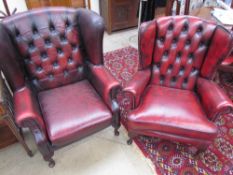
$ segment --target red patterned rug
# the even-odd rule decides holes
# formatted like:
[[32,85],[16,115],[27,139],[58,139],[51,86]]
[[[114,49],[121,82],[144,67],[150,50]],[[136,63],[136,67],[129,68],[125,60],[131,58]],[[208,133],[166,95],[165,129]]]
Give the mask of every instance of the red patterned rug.
[[[193,158],[187,146],[181,144],[155,138],[141,136],[133,140],[136,141],[135,142],[146,157],[148,157],[154,163],[156,174],[169,175],[194,175],[198,174],[203,175],[233,175],[233,115],[224,115],[217,119],[216,124],[218,127],[218,136],[205,152],[201,153],[200,158],[198,159]],[[138,62],[138,54],[137,50],[131,47],[121,49],[111,52],[105,54],[105,65],[109,70],[124,87],[125,82],[129,81],[133,76],[137,70]],[[123,99],[121,106],[124,108],[128,109],[127,99]],[[124,117],[127,111],[122,111]]]

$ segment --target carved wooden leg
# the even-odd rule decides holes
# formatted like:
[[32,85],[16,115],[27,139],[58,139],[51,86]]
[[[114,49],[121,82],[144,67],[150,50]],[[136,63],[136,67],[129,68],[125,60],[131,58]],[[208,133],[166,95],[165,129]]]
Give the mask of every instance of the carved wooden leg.
[[120,127],[121,126],[120,123],[119,119],[116,117],[114,121],[113,120],[114,134],[115,136],[119,136],[119,131],[118,130]]
[[115,136],[119,136],[119,133],[118,128],[115,128],[114,131]]
[[22,136],[19,132],[18,129],[15,124],[10,117],[6,117],[3,119],[7,122],[6,123],[13,133],[17,139],[24,148],[28,155],[28,156],[32,157],[33,155],[32,151],[29,149],[24,140]]
[[42,155],[44,159],[44,160],[49,162],[49,167],[51,167],[51,168],[55,166],[55,162],[52,158],[53,154],[54,156],[54,151],[51,144],[48,140],[45,134],[38,124],[33,120],[32,120],[29,119],[24,121],[24,126],[27,127],[25,126],[29,127],[34,136],[36,143],[38,147],[38,149]]
[[51,169],[52,168],[55,166],[55,162],[52,158],[52,157],[54,154],[54,152],[51,147],[47,142],[42,143],[38,144],[38,148],[41,153],[42,154],[45,161],[48,161],[48,165]]
[[40,152],[43,156],[44,160],[49,162],[49,164],[48,164],[50,168],[53,168],[55,166],[55,162],[52,158],[53,154],[54,156],[54,151],[50,143],[46,140],[36,140],[40,142],[37,142],[37,145]]
[[127,144],[130,145],[132,144],[133,140],[134,139],[130,138],[127,140]]
[[200,157],[200,154],[203,152],[205,152],[209,145],[207,144],[203,144],[205,145],[200,145],[198,148],[197,152],[196,153],[195,152],[193,156],[197,159],[201,158]]
[[55,161],[52,159],[50,159],[49,162],[49,167],[52,168],[55,166]]
[[119,136],[120,132],[119,134],[119,131],[118,131],[121,125],[120,121],[120,117],[118,116],[116,116],[116,118],[114,128],[114,132],[115,136]]
[[135,133],[130,132],[128,133],[129,139],[127,140],[127,144],[130,145],[131,145],[133,141],[133,137],[134,138],[138,135]]
[[44,160],[47,161],[48,161],[48,165],[51,169],[52,168],[55,166],[55,162],[52,158],[52,156],[50,157],[46,157],[45,155]]
[[44,160],[49,162],[48,166],[51,168],[53,168],[55,166],[55,162],[52,158],[53,154],[54,156],[54,152],[53,150],[48,142],[43,142],[38,144],[38,148],[41,153],[43,156]]
[[119,132],[118,130],[120,127],[121,126],[120,121],[120,111],[118,103],[114,100],[112,102],[113,116],[113,122],[114,132],[115,136],[119,136]]

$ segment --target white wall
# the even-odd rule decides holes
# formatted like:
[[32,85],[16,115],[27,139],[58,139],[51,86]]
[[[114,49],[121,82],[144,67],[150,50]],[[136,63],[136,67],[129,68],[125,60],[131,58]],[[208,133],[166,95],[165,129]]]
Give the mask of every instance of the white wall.
[[[25,0],[9,0],[7,1],[10,12],[11,12],[16,8],[17,8],[17,12],[22,12],[27,10],[27,9],[26,5]],[[5,13],[5,7],[4,9],[3,1],[1,0],[0,3],[0,10],[4,11]]]
[[91,10],[95,11],[96,13],[100,14],[99,5],[99,1],[97,0],[91,0]]
[[[26,5],[25,0],[8,0],[7,3],[8,1],[8,5],[11,13],[14,9],[15,8],[17,8],[17,12],[22,12],[27,10],[27,6]],[[99,1],[97,0],[91,0],[91,9],[97,13],[99,14],[100,13],[99,10]],[[0,2],[0,10],[4,11],[5,13],[5,10],[2,0]]]

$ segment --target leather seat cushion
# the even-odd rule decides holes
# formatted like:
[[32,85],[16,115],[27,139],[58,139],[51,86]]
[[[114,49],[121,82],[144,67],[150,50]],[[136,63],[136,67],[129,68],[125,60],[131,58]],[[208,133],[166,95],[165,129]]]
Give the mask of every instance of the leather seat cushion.
[[197,97],[194,92],[188,90],[184,90],[165,87],[161,86],[152,85],[148,86],[142,99],[142,102],[137,109],[131,112],[127,119],[127,125],[129,130],[148,131],[154,131],[160,133],[164,133],[172,135],[177,135],[183,137],[189,137],[201,139],[211,139],[216,137],[217,131],[217,127],[211,122],[207,119],[206,115],[201,106]]
[[41,106],[42,112],[46,125],[48,136],[53,145],[57,146],[61,146],[91,134],[108,126],[111,124],[112,119],[110,111],[102,101],[100,97],[95,90],[87,80],[82,81],[68,85],[40,92],[38,95],[39,101]]

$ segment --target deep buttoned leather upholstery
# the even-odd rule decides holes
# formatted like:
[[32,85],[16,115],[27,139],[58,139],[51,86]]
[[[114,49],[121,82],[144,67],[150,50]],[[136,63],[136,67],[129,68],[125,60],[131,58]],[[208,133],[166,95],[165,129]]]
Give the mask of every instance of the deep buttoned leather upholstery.
[[119,84],[103,65],[103,55],[102,46],[104,27],[103,19],[98,15],[93,12],[83,9],[74,9],[62,8],[53,8],[37,9],[15,15],[4,19],[0,27],[0,62],[1,69],[6,77],[13,92],[14,98],[14,106],[15,118],[18,125],[22,127],[29,127],[34,135],[39,149],[45,159],[54,165],[52,158],[54,148],[60,147],[98,131],[112,124],[115,129],[116,134],[119,127],[118,106],[115,100],[116,94],[120,88]]
[[[208,78],[212,75],[218,61],[221,61],[227,56],[230,45],[228,35],[225,35],[221,28],[217,27],[213,24],[202,21],[196,18],[191,18],[177,17],[175,18],[163,18],[159,19],[155,22],[151,22],[142,25],[140,38],[141,42],[139,47],[142,52],[141,57],[142,66],[144,67],[153,64],[152,83],[155,84],[182,89],[193,89],[197,78],[201,73],[201,76]],[[218,46],[222,46],[223,50],[219,52]],[[155,38],[155,41],[148,41],[149,38]],[[223,41],[229,41],[226,43]]]
[[224,113],[231,112],[233,105],[231,101],[224,93],[224,91],[211,81],[216,68],[221,61],[229,54],[232,44],[232,37],[229,32],[222,27],[195,17],[185,16],[176,16],[174,17],[164,17],[142,24],[139,33],[139,43],[140,65],[138,71],[131,81],[127,83],[124,89],[125,93],[131,94],[133,101],[131,101],[133,110],[127,115],[127,125],[130,137],[134,137],[139,134],[158,137],[193,144],[203,150],[217,136],[217,128],[211,120],[215,120],[220,115]]
[[22,59],[31,81],[37,89],[42,90],[51,88],[71,83],[80,80],[84,78],[83,56],[81,53],[80,37],[74,23],[74,9],[69,9],[61,18],[61,10],[52,10],[49,15],[42,10],[30,13],[30,16],[26,13],[7,19],[4,22],[15,37],[16,43],[22,56]]

